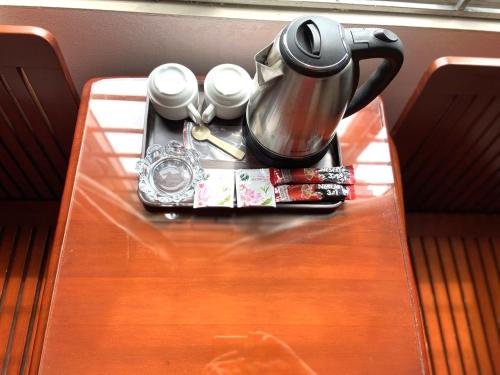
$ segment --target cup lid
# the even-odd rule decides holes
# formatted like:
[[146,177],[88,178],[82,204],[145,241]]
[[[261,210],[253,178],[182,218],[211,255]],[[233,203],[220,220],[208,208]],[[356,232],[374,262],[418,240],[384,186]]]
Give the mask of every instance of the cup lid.
[[215,67],[208,73],[205,82],[204,89],[207,96],[218,104],[225,106],[235,106],[248,99],[250,91],[252,79],[246,71],[238,65],[228,64],[223,64]]
[[214,82],[214,86],[217,91],[222,95],[226,96],[230,96],[234,95],[238,93],[244,89],[244,83],[242,79],[241,74],[235,70],[231,68],[225,68],[220,70],[215,73]]
[[187,82],[186,76],[182,70],[175,66],[173,67],[169,67],[165,69],[161,69],[154,77],[154,84],[160,93],[168,95],[176,95],[182,92],[186,88]]
[[196,77],[188,68],[182,65],[173,63],[169,63],[160,66],[154,69],[149,76],[148,81],[148,93],[152,99],[161,105],[169,107],[176,107],[182,105],[191,100],[198,90]]

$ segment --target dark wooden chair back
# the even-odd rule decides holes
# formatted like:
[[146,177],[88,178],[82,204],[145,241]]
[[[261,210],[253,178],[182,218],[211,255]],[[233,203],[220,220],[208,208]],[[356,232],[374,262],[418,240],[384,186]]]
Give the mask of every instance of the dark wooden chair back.
[[20,26],[0,26],[0,200],[58,200],[62,194],[79,103],[79,99],[58,45],[52,34],[45,30],[36,27]]
[[434,61],[421,80],[392,131],[392,135],[399,154],[405,198],[406,211],[459,212],[480,212],[484,213],[500,211],[500,59],[455,57],[444,57]]

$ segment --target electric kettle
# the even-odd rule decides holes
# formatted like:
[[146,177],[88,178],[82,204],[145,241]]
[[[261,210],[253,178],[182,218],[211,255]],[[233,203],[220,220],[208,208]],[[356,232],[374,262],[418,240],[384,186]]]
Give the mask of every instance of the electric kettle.
[[[268,165],[293,167],[310,165],[320,160],[326,152],[340,120],[358,111],[374,99],[394,78],[403,63],[403,46],[397,35],[389,30],[374,28],[346,28],[331,19],[319,16],[297,18],[287,25],[277,36],[273,42],[255,56],[256,72],[244,122],[247,144],[259,160]],[[358,88],[360,59],[382,58],[382,62],[363,85]]]

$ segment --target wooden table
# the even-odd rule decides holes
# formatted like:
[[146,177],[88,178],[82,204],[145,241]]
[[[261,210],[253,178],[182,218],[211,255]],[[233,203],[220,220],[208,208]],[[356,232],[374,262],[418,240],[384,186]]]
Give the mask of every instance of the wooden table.
[[134,165],[140,154],[145,106],[145,78],[116,78],[90,81],[85,87],[53,252],[50,261],[31,370],[43,374],[257,374],[261,375],[404,374],[428,373],[416,294],[406,242],[399,188],[394,183],[394,171],[399,167],[391,156],[383,114],[382,102],[378,99],[356,115],[343,121],[339,129],[345,164],[355,164],[359,182],[356,186],[358,197],[330,214],[293,213],[231,214],[219,217],[175,212],[152,213],[145,210],[137,197]]

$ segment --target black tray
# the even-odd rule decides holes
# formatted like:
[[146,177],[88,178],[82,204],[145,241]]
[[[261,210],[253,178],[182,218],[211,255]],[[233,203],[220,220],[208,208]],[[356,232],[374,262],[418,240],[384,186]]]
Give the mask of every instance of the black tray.
[[[203,168],[232,169],[264,168],[269,166],[264,165],[255,158],[250,149],[245,146],[243,134],[243,119],[229,120],[221,120],[216,117],[209,126],[214,135],[245,150],[247,154],[242,161],[238,161],[207,142],[199,142],[192,138],[189,130],[192,125],[189,120],[173,121],[162,118],[154,109],[148,99],[146,106],[145,123],[141,157],[143,157],[150,144],[164,144],[173,139],[200,151],[202,155],[200,161]],[[333,210],[344,202],[290,202],[288,203],[277,203],[277,208],[261,207],[266,210],[287,209]],[[340,145],[336,135],[326,154],[314,167],[327,167],[338,166],[342,164]],[[139,198],[146,208],[193,208],[193,198],[174,204],[166,204],[150,201],[138,191]],[[200,82],[200,94],[204,87]],[[203,95],[200,95],[200,102],[203,102]]]

